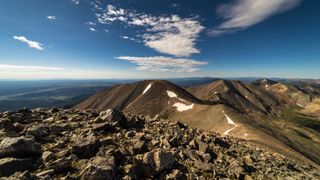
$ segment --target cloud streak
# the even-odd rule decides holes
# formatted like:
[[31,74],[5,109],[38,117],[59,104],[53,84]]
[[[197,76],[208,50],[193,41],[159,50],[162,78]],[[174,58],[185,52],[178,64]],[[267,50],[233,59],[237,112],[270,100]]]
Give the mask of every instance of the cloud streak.
[[[96,13],[97,18],[99,23],[104,24],[110,24],[117,21],[124,23],[132,27],[141,27],[146,30],[142,33],[138,34],[137,37],[141,37],[141,41],[148,47],[162,53],[172,55],[179,57],[188,57],[193,54],[200,53],[200,50],[196,48],[196,41],[200,33],[205,29],[197,19],[197,17],[186,18],[182,18],[177,15],[171,15],[153,16],[148,14],[142,13],[138,13],[133,10],[128,10],[120,8],[117,8],[109,4],[106,9],[100,13]],[[100,11],[99,7],[96,11]]]
[[197,66],[206,65],[207,63],[208,62],[199,61],[191,59],[181,58],[174,58],[161,56],[147,57],[137,57],[125,56],[121,56],[119,57],[115,57],[115,59],[117,59],[132,62],[130,63],[136,64],[138,65],[137,70],[143,71],[164,72],[194,72],[199,70]]
[[30,40],[29,41],[26,37],[22,36],[13,36],[13,40],[14,39],[27,44],[30,48],[33,48],[39,50],[44,50],[44,48],[42,44],[38,42]]
[[56,16],[47,16],[47,20],[48,19],[53,21],[54,20],[56,20]]
[[134,77],[134,75],[126,72],[118,72],[98,70],[90,70],[72,69],[59,67],[41,66],[34,66],[16,65],[4,64],[0,64],[0,79],[67,79],[100,79],[117,78],[126,76],[127,77]]
[[284,12],[293,8],[297,6],[302,0],[238,0],[230,3],[224,4],[220,6],[217,11],[218,15],[225,20],[224,22],[217,27],[213,29],[209,30],[209,34],[213,36],[218,36],[227,33],[232,33],[241,30],[245,29],[261,22],[274,15]]

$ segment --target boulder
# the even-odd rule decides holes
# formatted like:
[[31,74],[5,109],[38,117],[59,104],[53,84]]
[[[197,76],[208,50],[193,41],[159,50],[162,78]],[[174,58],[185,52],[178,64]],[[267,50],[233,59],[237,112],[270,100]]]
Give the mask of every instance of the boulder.
[[112,109],[108,109],[108,110],[100,112],[99,117],[104,121],[106,121],[110,123],[111,125],[116,126],[127,127],[127,121],[123,114],[119,111]]
[[50,163],[45,167],[48,169],[52,169],[56,172],[54,173],[61,173],[66,172],[71,168],[72,160],[69,156],[69,158],[65,157],[63,157],[61,158],[56,160]]
[[117,179],[116,174],[116,170],[115,161],[113,157],[111,156],[103,157],[97,156],[90,160],[90,161],[87,166],[80,174],[82,180],[96,180],[94,179],[112,180]]
[[38,125],[33,127],[32,127],[27,130],[27,133],[32,135],[36,137],[38,139],[49,135],[49,133],[46,127],[42,125]]
[[143,163],[149,166],[154,170],[156,174],[164,170],[168,170],[171,169],[175,161],[174,158],[173,153],[169,151],[167,151],[160,149],[156,149],[152,151],[144,154],[143,159]]
[[74,140],[74,143],[72,147],[72,150],[78,157],[83,158],[89,158],[95,155],[99,149],[99,148],[101,145],[100,141],[99,141],[93,133],[89,133],[89,135],[83,135],[78,138]]
[[129,147],[129,149],[128,149],[131,154],[133,155],[140,154],[145,152],[147,148],[146,149],[146,145],[145,141],[140,140],[136,140],[135,142],[134,140],[134,145]]
[[41,154],[42,150],[41,149],[41,145],[32,139],[27,138],[23,137],[18,137],[14,138],[6,138],[1,141],[0,146],[0,158],[5,157],[27,157]]

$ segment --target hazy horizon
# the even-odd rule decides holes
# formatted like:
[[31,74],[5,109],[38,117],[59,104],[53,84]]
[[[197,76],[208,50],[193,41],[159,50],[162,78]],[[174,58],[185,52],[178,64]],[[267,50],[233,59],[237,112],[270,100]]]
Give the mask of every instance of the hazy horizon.
[[318,7],[320,2],[316,1],[296,0],[279,0],[257,1],[253,0],[203,1],[170,1],[152,2],[145,0],[138,1],[62,0],[53,1],[45,0],[31,0],[22,2],[17,0],[2,0],[0,4],[0,70],[0,79],[33,80],[38,79],[154,79],[192,77],[266,77],[314,79],[319,79],[320,55],[320,24]]

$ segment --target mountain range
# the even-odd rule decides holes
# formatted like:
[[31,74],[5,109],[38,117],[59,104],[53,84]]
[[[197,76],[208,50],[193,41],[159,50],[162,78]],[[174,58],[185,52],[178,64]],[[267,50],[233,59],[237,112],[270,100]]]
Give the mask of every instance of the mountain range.
[[319,114],[320,104],[320,82],[308,80],[302,81],[280,81],[265,79],[259,79],[252,82],[247,82],[235,80],[225,80],[215,79],[210,82],[206,82],[194,85],[180,86],[168,81],[162,80],[148,80],[125,84],[119,84],[98,93],[92,96],[72,108],[75,109],[83,110],[90,109],[101,111],[108,109],[114,109],[122,111],[129,114],[142,115],[156,118],[167,119],[174,121],[180,121],[193,127],[215,132],[225,136],[231,136],[244,139],[252,143],[301,161],[311,164],[320,165],[320,118]]

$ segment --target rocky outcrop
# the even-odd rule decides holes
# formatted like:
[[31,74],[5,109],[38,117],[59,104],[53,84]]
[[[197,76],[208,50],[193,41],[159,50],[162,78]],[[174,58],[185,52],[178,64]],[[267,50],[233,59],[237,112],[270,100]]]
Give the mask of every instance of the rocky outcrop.
[[233,179],[283,179],[287,178],[300,179],[320,179],[320,173],[312,166],[291,160],[281,155],[260,149],[242,140],[226,137],[213,133],[191,128],[179,122],[173,122],[163,119],[154,119],[147,117],[126,114],[113,110],[109,110],[99,113],[90,110],[84,111],[66,110],[54,108],[49,110],[41,109],[29,110],[25,109],[15,112],[0,113],[0,176],[4,179],[124,179],[220,179],[228,178]]

